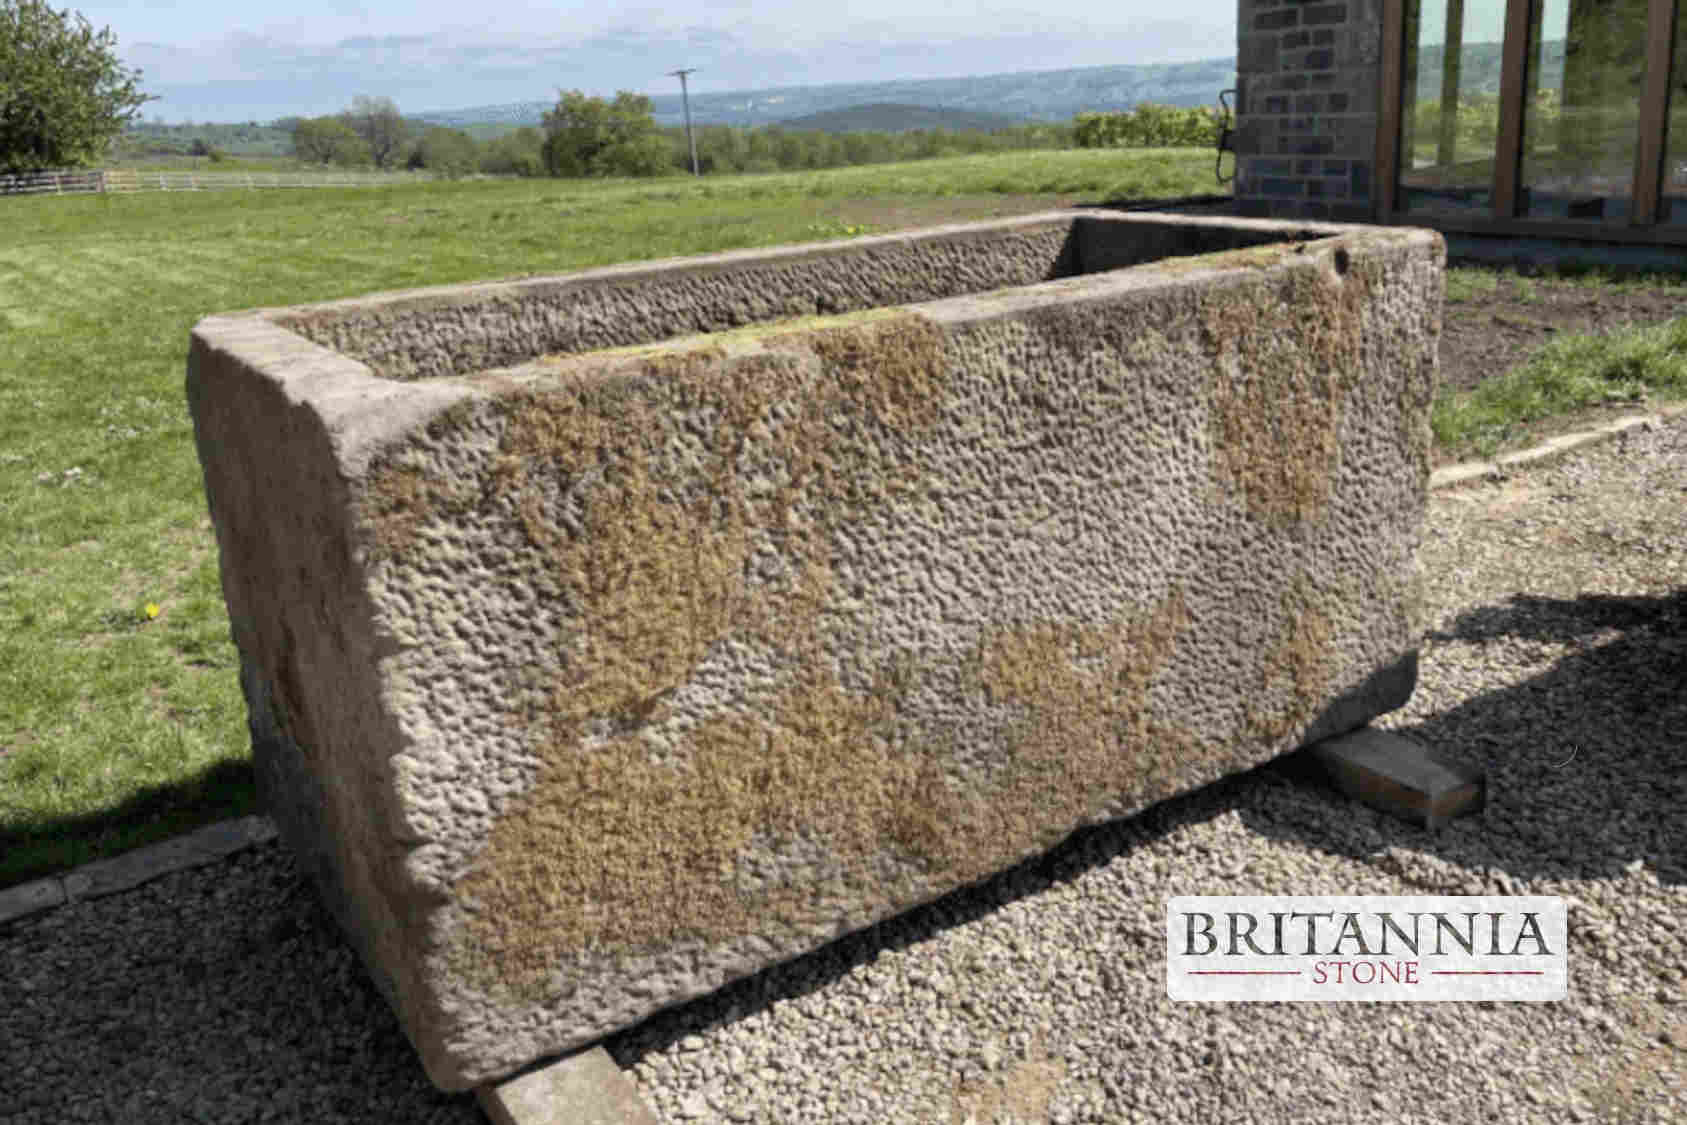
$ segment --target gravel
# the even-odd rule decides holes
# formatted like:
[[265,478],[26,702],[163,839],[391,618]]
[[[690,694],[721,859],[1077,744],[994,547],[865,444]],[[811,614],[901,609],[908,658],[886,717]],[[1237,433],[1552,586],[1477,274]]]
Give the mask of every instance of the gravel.
[[[1489,770],[1490,808],[1431,836],[1323,790],[1294,786],[1270,767],[1227,780],[1123,822],[1080,833],[1052,854],[628,1030],[606,1044],[664,1120],[706,1122],[1034,1122],[1455,1120],[1668,1122],[1687,1119],[1687,416],[1548,465],[1434,496],[1422,551],[1432,605],[1420,687],[1409,707],[1378,722]],[[434,1092],[384,1003],[281,847],[270,843],[107,899],[77,903],[0,929],[0,1122],[483,1122],[473,1097]],[[1163,900],[1176,894],[1563,894],[1571,907],[1570,1000],[1537,1004],[1173,1004],[1165,997]]]

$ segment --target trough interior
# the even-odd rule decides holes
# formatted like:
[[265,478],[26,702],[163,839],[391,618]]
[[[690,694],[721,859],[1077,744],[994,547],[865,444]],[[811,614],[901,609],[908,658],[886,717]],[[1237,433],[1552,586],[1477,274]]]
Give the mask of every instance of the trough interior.
[[990,292],[1197,255],[1331,237],[1339,228],[1284,229],[1283,225],[1143,214],[1075,215],[1070,212],[858,239],[847,242],[727,253],[706,258],[616,266],[545,278],[382,296],[313,307],[278,317],[282,326],[366,364],[376,376],[403,381],[472,374],[522,364],[538,358],[652,344],[699,334],[807,317],[823,317]]

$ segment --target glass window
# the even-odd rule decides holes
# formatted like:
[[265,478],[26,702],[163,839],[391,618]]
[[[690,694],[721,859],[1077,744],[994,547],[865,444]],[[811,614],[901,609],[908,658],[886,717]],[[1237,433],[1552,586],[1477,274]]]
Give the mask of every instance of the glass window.
[[1687,226],[1687,20],[1676,5],[1673,61],[1669,85],[1659,222]]
[[1640,103],[1644,92],[1648,0],[1541,0],[1533,5],[1525,82],[1519,214],[1532,218],[1624,223],[1630,218],[1638,140]]
[[1504,0],[1406,0],[1404,89],[1401,119],[1400,204],[1404,210],[1426,213],[1489,214],[1498,130],[1500,78],[1505,9]]

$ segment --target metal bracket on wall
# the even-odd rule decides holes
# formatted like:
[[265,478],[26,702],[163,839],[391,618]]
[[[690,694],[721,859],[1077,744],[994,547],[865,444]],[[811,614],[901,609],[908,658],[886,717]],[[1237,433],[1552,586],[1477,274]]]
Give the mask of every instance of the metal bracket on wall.
[[1222,173],[1222,155],[1228,151],[1234,155],[1234,115],[1228,99],[1236,94],[1235,88],[1221,91],[1218,96],[1220,118],[1215,157],[1215,177],[1220,184],[1230,183],[1235,177],[1234,158],[1231,173],[1228,177]]

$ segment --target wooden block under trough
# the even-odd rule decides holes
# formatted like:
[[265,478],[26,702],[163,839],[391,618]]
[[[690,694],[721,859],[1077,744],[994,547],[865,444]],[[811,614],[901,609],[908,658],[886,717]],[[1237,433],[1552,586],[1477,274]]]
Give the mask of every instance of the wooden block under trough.
[[632,1082],[602,1046],[596,1046],[554,1061],[499,1083],[478,1087],[478,1101],[493,1125],[658,1125],[657,1119]]
[[1293,771],[1319,777],[1354,799],[1432,830],[1460,815],[1480,811],[1485,805],[1486,779],[1483,770],[1442,757],[1421,744],[1391,732],[1367,727],[1302,748],[1285,762]]

